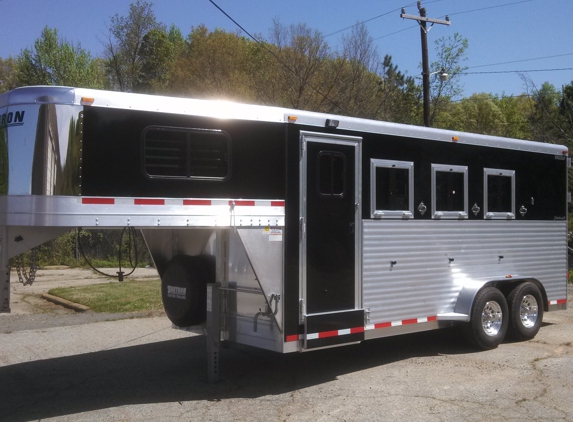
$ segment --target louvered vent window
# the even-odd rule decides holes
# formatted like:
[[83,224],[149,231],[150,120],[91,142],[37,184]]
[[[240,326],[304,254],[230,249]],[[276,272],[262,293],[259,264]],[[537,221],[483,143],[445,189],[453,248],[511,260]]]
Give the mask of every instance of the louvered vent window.
[[148,127],[143,133],[143,150],[144,170],[147,176],[155,178],[179,178],[194,179],[223,180],[230,175],[230,138],[226,132],[212,130],[192,129],[165,127]]

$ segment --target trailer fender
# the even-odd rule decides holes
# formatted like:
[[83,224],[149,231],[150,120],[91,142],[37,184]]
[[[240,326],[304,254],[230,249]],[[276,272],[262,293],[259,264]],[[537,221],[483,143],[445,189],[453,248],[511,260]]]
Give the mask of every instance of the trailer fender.
[[454,310],[454,314],[462,315],[465,317],[462,319],[458,319],[465,322],[469,322],[472,308],[475,298],[477,294],[480,290],[492,281],[485,280],[475,281],[475,280],[465,284],[458,295],[456,303]]
[[543,298],[545,311],[547,311],[547,296],[542,284],[537,279],[530,277],[518,277],[520,278],[505,279],[499,280],[495,279],[481,280],[473,280],[465,284],[458,295],[455,307],[453,313],[448,313],[438,314],[438,320],[443,320],[469,322],[472,308],[475,298],[480,290],[487,286],[493,286],[499,288],[504,294],[507,297],[514,287],[523,282],[529,281],[536,285],[539,289]]

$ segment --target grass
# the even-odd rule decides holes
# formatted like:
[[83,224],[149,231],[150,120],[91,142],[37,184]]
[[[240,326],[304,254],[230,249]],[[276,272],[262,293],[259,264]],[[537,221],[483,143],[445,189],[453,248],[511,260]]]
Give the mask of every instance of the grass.
[[152,280],[139,280],[120,282],[112,282],[103,284],[99,284],[51,289],[48,293],[52,295],[60,297],[67,300],[87,306],[93,311],[103,313],[119,313],[162,310],[163,308],[161,294],[160,282],[157,278]]

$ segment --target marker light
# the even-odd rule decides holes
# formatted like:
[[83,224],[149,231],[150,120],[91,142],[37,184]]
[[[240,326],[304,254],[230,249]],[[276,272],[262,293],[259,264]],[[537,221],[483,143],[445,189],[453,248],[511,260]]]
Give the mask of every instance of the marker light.
[[95,100],[94,98],[86,97],[82,97],[81,100],[81,105],[91,105],[93,104]]

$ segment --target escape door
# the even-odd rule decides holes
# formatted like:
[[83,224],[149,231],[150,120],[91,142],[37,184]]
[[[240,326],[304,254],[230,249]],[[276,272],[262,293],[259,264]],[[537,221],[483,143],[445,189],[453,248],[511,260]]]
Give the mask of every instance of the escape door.
[[361,306],[360,283],[360,225],[360,155],[361,138],[305,132],[301,132],[301,173],[300,178],[301,204],[300,209],[301,231],[301,269],[302,317],[307,322],[309,316],[328,313],[338,313],[357,309]]

